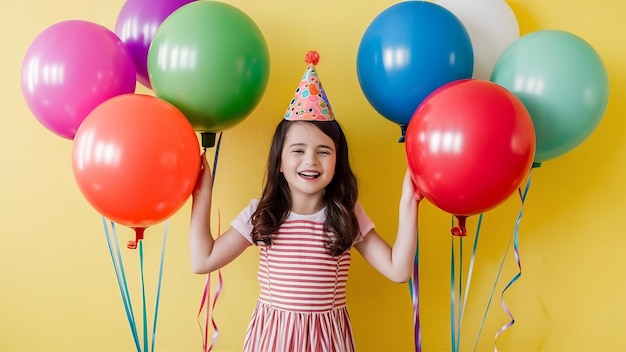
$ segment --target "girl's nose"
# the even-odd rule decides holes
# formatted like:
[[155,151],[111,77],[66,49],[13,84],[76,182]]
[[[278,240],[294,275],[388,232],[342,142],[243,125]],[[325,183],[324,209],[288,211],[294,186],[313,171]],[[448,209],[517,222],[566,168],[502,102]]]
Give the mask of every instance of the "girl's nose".
[[311,165],[316,165],[318,161],[317,154],[315,153],[307,153],[307,159],[306,157],[307,162]]

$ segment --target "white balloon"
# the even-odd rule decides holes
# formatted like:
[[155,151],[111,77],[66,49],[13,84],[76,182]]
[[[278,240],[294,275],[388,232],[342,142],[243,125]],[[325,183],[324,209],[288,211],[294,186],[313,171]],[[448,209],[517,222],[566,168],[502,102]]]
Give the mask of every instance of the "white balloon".
[[497,60],[504,50],[514,41],[520,37],[519,26],[515,14],[505,0],[436,0],[435,2],[455,15],[463,24],[468,32],[473,47],[474,57],[474,65],[473,78],[489,80],[494,67]]

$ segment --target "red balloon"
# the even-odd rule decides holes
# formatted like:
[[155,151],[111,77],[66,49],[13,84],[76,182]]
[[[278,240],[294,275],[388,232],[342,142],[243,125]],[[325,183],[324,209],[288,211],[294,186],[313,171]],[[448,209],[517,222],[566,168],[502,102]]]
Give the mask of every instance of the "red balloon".
[[134,94],[128,94],[112,98],[97,106],[85,119],[76,133],[72,151],[72,162],[74,177],[81,191],[91,205],[106,218],[135,229],[143,229],[167,219],[183,206],[193,189],[200,165],[198,140],[192,126],[181,112],[169,103],[153,96]]
[[406,154],[410,171],[418,192],[439,208],[460,218],[482,213],[493,208],[508,198],[519,186],[531,168],[536,146],[534,127],[528,111],[519,99],[506,89],[492,82],[474,79],[455,81],[445,85],[430,94],[416,110],[407,127],[405,142]]

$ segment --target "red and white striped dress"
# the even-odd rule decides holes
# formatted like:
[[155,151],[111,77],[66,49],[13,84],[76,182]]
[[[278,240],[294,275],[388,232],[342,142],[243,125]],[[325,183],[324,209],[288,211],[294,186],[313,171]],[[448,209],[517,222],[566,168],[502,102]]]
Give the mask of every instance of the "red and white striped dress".
[[[323,230],[325,209],[315,214],[305,215],[291,213],[274,238],[271,246],[261,245],[258,278],[261,290],[259,298],[248,328],[243,350],[249,352],[345,352],[355,351],[349,316],[346,305],[346,288],[351,258],[351,252],[347,251],[338,257],[332,257],[325,249],[324,242],[329,236]],[[256,199],[230,224],[251,241],[251,227],[249,219],[259,203]],[[358,203],[355,210],[362,235],[367,234],[374,226],[370,219]]]

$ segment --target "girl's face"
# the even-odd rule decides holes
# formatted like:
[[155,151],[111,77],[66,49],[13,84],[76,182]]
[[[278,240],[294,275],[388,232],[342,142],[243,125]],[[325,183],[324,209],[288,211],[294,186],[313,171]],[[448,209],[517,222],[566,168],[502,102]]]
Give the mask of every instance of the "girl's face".
[[295,124],[288,129],[281,155],[281,162],[280,171],[284,176],[289,186],[293,198],[297,198],[315,196],[321,198],[324,190],[333,178],[335,172],[336,158],[336,147],[333,140],[312,124],[299,122],[291,122]]

